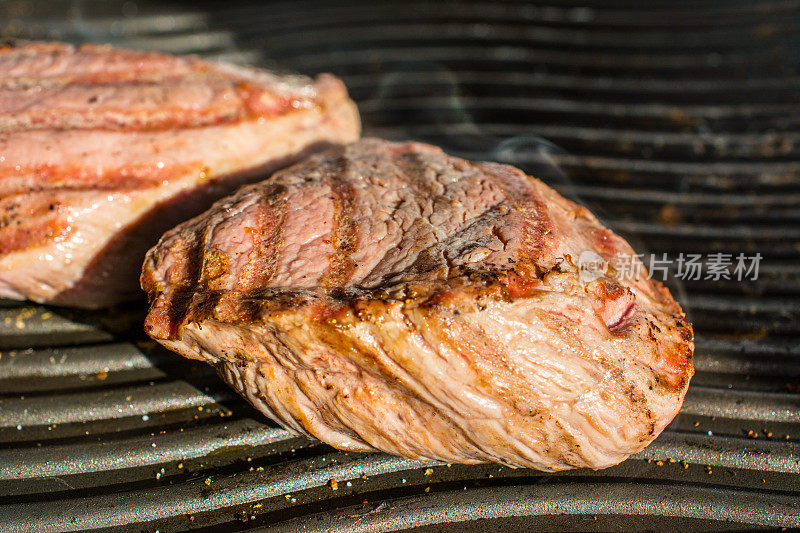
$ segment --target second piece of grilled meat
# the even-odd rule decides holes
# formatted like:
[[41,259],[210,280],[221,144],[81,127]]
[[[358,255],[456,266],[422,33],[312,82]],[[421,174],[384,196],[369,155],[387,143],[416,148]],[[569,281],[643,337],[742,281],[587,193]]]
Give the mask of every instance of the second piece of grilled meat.
[[322,75],[313,81],[304,77],[278,75],[255,69],[208,63],[197,58],[128,51],[93,45],[77,47],[55,43],[22,43],[0,46],[0,297],[90,308],[102,307],[139,296],[138,277],[144,254],[168,228],[207,209],[212,202],[242,185],[330,144],[351,142],[359,137],[359,116],[342,83],[331,75]]

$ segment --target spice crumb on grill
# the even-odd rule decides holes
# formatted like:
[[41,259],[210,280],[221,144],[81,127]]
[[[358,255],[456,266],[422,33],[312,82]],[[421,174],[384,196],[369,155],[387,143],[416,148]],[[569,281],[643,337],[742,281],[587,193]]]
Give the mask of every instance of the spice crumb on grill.
[[666,226],[677,226],[681,221],[681,214],[677,207],[673,204],[665,204],[659,212],[657,218],[658,222]]
[[783,388],[784,392],[795,393],[800,393],[800,382],[794,382],[792,383],[786,383]]

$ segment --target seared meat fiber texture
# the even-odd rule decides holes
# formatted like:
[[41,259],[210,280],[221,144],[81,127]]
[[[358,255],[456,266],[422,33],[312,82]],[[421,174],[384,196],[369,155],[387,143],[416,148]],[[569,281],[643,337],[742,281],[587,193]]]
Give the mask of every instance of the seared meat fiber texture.
[[581,271],[578,258],[589,250],[611,263],[617,253],[632,255],[632,248],[588,212],[514,167],[492,163],[475,163],[451,157],[434,146],[367,139],[317,155],[216,203],[208,212],[169,231],[147,255],[141,281],[152,302],[145,329],[155,340],[184,356],[207,361],[254,406],[285,427],[346,450],[380,450],[405,456],[463,463],[493,462],[552,471],[578,467],[602,468],[616,464],[648,445],[678,413],[692,374],[693,332],[668,290],[644,274],[636,281],[610,267]]
[[20,42],[0,46],[0,297],[88,308],[102,307],[141,296],[137,281],[145,253],[168,228],[206,210],[215,201],[245,183],[262,178],[312,152],[359,138],[359,116],[342,83],[331,75],[321,75],[315,80],[229,65],[208,63],[197,58],[119,50],[104,46]]

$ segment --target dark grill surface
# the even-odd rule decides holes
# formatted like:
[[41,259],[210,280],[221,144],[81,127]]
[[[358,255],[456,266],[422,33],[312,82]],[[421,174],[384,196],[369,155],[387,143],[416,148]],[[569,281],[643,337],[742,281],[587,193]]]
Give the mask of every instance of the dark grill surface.
[[681,414],[651,447],[617,467],[598,472],[582,470],[555,475],[495,466],[430,465],[383,455],[343,453],[278,429],[231,392],[207,366],[182,359],[148,342],[140,331],[143,304],[103,313],[81,313],[5,301],[0,315],[0,531],[53,531],[115,527],[139,531],[199,529],[300,531],[453,530],[733,530],[800,525],[800,265],[800,1],[599,2],[533,4],[404,0],[396,3],[148,4],[141,2],[6,2],[0,6],[0,35],[112,43],[120,46],[187,53],[308,73],[331,71],[343,77],[360,108],[367,135],[426,140],[465,157],[507,161],[538,175],[566,195],[585,203],[642,252],[763,254],[758,281],[671,281],[671,286],[696,326],[696,374]]

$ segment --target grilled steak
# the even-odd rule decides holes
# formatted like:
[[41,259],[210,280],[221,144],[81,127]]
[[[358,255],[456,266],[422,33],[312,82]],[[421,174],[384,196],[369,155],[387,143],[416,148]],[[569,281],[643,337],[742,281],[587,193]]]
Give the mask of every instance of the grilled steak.
[[92,45],[78,47],[47,43],[20,43],[0,47],[0,296],[82,307],[100,307],[141,295],[137,282],[144,254],[168,228],[207,209],[213,202],[241,185],[330,144],[351,142],[359,137],[358,114],[341,81],[327,74],[312,80],[229,65],[210,64],[197,58],[127,51]]
[[[640,266],[628,244],[600,224],[593,215],[516,168],[495,163],[474,163],[449,156],[433,146],[415,143],[399,144],[370,139],[319,154],[216,203],[208,212],[169,231],[146,257],[141,283],[152,301],[145,330],[163,345],[187,357],[208,361],[252,404],[285,427],[346,450],[381,450],[410,457],[467,463],[489,461],[553,471],[576,467],[603,468],[617,463],[648,445],[677,414],[692,375],[693,330],[669,292],[645,274],[630,279],[608,263],[621,253]],[[602,267],[582,271],[579,258],[589,252]]]

